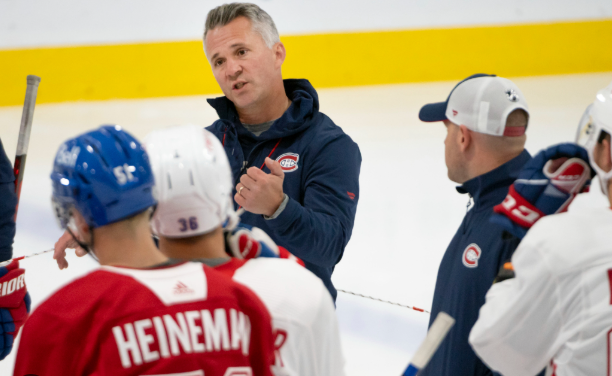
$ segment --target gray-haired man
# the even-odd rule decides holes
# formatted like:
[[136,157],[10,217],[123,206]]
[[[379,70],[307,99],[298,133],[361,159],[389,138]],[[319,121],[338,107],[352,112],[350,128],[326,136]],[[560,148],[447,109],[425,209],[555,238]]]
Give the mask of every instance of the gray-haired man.
[[220,119],[207,128],[221,140],[229,158],[236,186],[234,201],[247,211],[241,216],[244,223],[261,228],[271,236],[276,243],[286,248],[305,262],[306,267],[322,279],[335,300],[336,292],[331,281],[331,275],[351,236],[359,195],[359,177],[361,158],[358,146],[329,118],[320,112],[317,93],[307,80],[283,80],[281,70],[287,52],[271,17],[257,5],[246,3],[233,3],[220,6],[210,11],[207,17],[204,35],[204,48],[216,79],[225,96],[207,101],[216,109]]

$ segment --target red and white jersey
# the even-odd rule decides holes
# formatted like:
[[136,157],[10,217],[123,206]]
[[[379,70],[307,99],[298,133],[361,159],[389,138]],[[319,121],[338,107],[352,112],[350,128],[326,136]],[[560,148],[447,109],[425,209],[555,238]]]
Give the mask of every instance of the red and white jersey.
[[293,261],[287,259],[263,258],[244,260],[233,259],[227,263],[216,267],[217,270],[230,276],[235,280],[251,288],[264,303],[271,315],[275,334],[275,364],[273,368],[275,376],[344,376],[344,358],[342,353],[337,319],[332,298],[320,279],[303,267]]
[[62,288],[36,309],[24,326],[14,371],[15,376],[31,375],[48,376],[83,375],[101,375],[124,376],[130,375],[231,376],[270,375],[274,356],[271,317],[262,303],[250,290],[212,269],[199,263],[183,263],[179,265],[155,269],[135,269],[104,266]]
[[486,297],[486,304],[481,308],[479,318],[471,332],[469,340],[475,351],[485,363],[505,376],[522,375],[535,375],[547,366],[547,375],[566,376],[612,376],[612,209],[601,209],[577,213],[571,212],[543,218],[529,231],[512,257],[516,277],[493,285]]

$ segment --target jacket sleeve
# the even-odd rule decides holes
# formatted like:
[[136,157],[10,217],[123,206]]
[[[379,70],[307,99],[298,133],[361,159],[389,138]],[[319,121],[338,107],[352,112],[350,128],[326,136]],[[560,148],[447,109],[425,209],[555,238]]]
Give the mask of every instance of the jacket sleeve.
[[359,177],[361,162],[361,156],[358,146],[345,134],[328,143],[314,155],[314,159],[306,172],[304,183],[304,195],[303,204],[290,197],[285,209],[275,218],[268,221],[269,227],[275,234],[280,243],[292,253],[307,262],[324,267],[332,267],[341,260],[343,251],[351,236],[359,197]]
[[12,257],[12,246],[15,234],[15,224],[14,219],[16,208],[17,200],[15,192],[14,180],[14,176],[11,162],[8,158],[0,140],[0,262],[8,260]]
[[523,241],[512,258],[516,277],[493,285],[486,296],[486,303],[481,307],[478,320],[472,329],[469,338],[470,344],[481,359],[492,369],[506,376],[521,375],[535,375],[546,366],[555,352],[555,344],[562,327],[561,319],[557,313],[561,310],[555,277],[549,268],[541,249],[541,244],[537,245],[529,239],[531,235],[536,235],[533,228]]

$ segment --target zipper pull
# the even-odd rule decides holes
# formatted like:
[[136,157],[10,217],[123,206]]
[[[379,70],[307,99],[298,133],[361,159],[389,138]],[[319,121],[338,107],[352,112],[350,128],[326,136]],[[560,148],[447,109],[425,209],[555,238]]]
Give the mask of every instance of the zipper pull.
[[466,207],[466,214],[468,213],[472,205],[473,198],[472,198],[471,194],[468,193],[468,197],[469,197]]

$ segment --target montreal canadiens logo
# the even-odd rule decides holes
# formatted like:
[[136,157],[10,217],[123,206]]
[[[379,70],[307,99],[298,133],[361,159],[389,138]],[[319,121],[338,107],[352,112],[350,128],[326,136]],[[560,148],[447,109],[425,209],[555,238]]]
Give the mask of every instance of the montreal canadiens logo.
[[289,172],[294,171],[298,169],[299,154],[291,153],[286,153],[279,156],[275,161],[279,162],[284,172]]
[[469,268],[476,268],[478,265],[478,261],[481,255],[481,250],[477,244],[471,243],[465,250],[462,257],[462,261],[465,266]]

